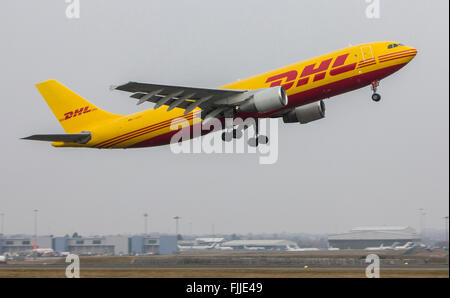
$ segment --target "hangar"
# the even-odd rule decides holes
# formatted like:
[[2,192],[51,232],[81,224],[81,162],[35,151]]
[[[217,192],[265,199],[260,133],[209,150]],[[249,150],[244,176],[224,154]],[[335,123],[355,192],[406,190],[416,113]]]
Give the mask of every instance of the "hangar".
[[386,247],[394,245],[403,245],[409,242],[417,243],[421,241],[420,237],[414,229],[410,227],[388,226],[381,226],[379,227],[361,227],[355,228],[346,233],[330,235],[328,237],[328,241],[329,247],[343,249],[364,249],[370,247],[378,247],[382,245]]

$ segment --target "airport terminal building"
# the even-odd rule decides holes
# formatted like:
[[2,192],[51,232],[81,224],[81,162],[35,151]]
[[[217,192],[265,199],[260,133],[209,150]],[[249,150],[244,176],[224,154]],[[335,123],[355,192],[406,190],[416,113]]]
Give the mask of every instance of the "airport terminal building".
[[[30,237],[21,237],[17,236],[11,237],[5,237],[4,235],[0,235],[0,254],[6,254],[4,253],[13,254],[19,253],[25,251],[30,251],[33,249],[33,245],[34,239]],[[37,247],[50,248],[52,247],[52,237],[48,236],[37,237],[36,244]]]
[[[61,237],[45,236],[39,236],[36,240],[36,247],[53,249],[56,254],[64,254],[68,253],[80,255],[99,255],[103,256],[124,255],[161,255],[174,254],[178,252],[177,239],[176,235],[161,235],[157,236],[137,235],[134,236],[119,235],[115,236],[83,237],[73,237],[65,236]],[[33,249],[34,237],[24,236],[7,237],[3,236],[0,239],[0,254],[17,255],[30,254]]]
[[417,243],[421,241],[420,237],[414,229],[410,227],[405,227],[384,226],[380,227],[361,227],[352,229],[350,232],[346,233],[330,235],[328,237],[328,241],[329,247],[343,249],[364,249],[374,247],[379,247],[382,245],[386,247],[394,245],[404,245],[409,242]]

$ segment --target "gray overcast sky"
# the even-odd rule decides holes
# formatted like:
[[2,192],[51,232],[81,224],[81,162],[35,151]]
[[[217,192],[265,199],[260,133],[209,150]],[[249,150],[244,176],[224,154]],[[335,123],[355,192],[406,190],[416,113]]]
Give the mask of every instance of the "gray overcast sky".
[[[39,233],[59,235],[76,231],[85,235],[111,233],[143,233],[143,212],[150,212],[151,231],[175,232],[174,215],[181,215],[181,232],[187,232],[190,221],[194,233],[209,233],[214,222],[217,233],[300,232],[325,233],[341,232],[359,225],[408,225],[419,227],[418,208],[426,208],[426,227],[441,228],[449,209],[449,72],[448,1],[381,0],[381,20],[365,19],[365,0],[267,1],[215,1],[207,0],[169,1],[81,0],[81,19],[69,21],[65,16],[66,3],[62,0],[21,1],[7,0],[2,2],[0,11],[2,116],[2,145],[0,149],[0,212],[6,213],[5,233],[33,233],[33,209],[40,209]],[[270,166],[259,165],[256,155],[173,155],[168,147],[110,151],[86,149],[56,149],[46,143],[22,141],[18,138],[37,133],[62,133],[62,129],[33,84],[53,77],[103,109],[120,114],[136,112],[151,106],[138,106],[122,92],[110,92],[108,86],[134,80],[146,82],[214,87],[354,44],[393,39],[418,48],[420,54],[405,68],[382,82],[380,91],[384,99],[378,105],[370,101],[370,87],[333,98],[327,102],[327,119],[306,126],[280,124],[279,162]]]

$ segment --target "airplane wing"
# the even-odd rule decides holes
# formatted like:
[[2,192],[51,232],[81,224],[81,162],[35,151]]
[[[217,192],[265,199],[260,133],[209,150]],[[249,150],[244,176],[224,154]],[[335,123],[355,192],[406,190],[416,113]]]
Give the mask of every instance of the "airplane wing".
[[236,90],[212,89],[165,85],[130,82],[126,84],[112,87],[113,90],[119,90],[132,93],[130,97],[138,99],[138,105],[148,101],[155,103],[155,109],[164,105],[168,106],[168,111],[177,108],[185,109],[184,114],[189,113],[198,107],[203,110],[202,117],[204,119],[216,117],[221,114],[234,111],[234,107],[249,99],[251,95],[245,96],[248,90]]
[[89,133],[82,133],[78,134],[54,134],[34,135],[23,138],[21,139],[28,140],[46,141],[57,142],[70,142],[82,144],[86,144],[91,138],[91,134]]

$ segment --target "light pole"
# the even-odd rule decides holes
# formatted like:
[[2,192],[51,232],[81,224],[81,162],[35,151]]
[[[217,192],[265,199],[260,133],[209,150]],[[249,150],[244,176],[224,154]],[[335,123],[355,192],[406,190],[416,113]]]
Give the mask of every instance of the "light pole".
[[144,231],[145,235],[148,235],[148,213],[144,213]]
[[178,238],[179,230],[179,220],[182,218],[178,216],[173,217],[174,221],[175,219],[176,225],[176,234]]
[[424,218],[426,214],[425,211],[425,209],[421,208],[419,208],[418,211],[419,211],[420,221],[420,234],[422,238],[424,237],[424,233],[425,227]]
[[1,219],[1,223],[0,221],[1,226],[0,233],[3,237],[4,235],[4,219],[5,215],[2,211],[2,213],[0,213]]
[[[37,220],[38,214],[38,209],[34,209],[34,238],[33,249],[38,247],[37,244],[37,226],[38,218]],[[36,259],[37,255],[35,251],[33,254],[33,258]]]
[[34,233],[35,245],[37,241],[38,228],[37,226],[38,224],[38,212],[39,210],[37,209],[32,210],[34,211]]
[[445,235],[444,240],[445,238],[445,244],[447,247],[448,249],[449,243],[449,233],[448,228],[449,220],[449,216],[445,216],[447,217],[444,217],[445,226],[444,231],[445,229]]

